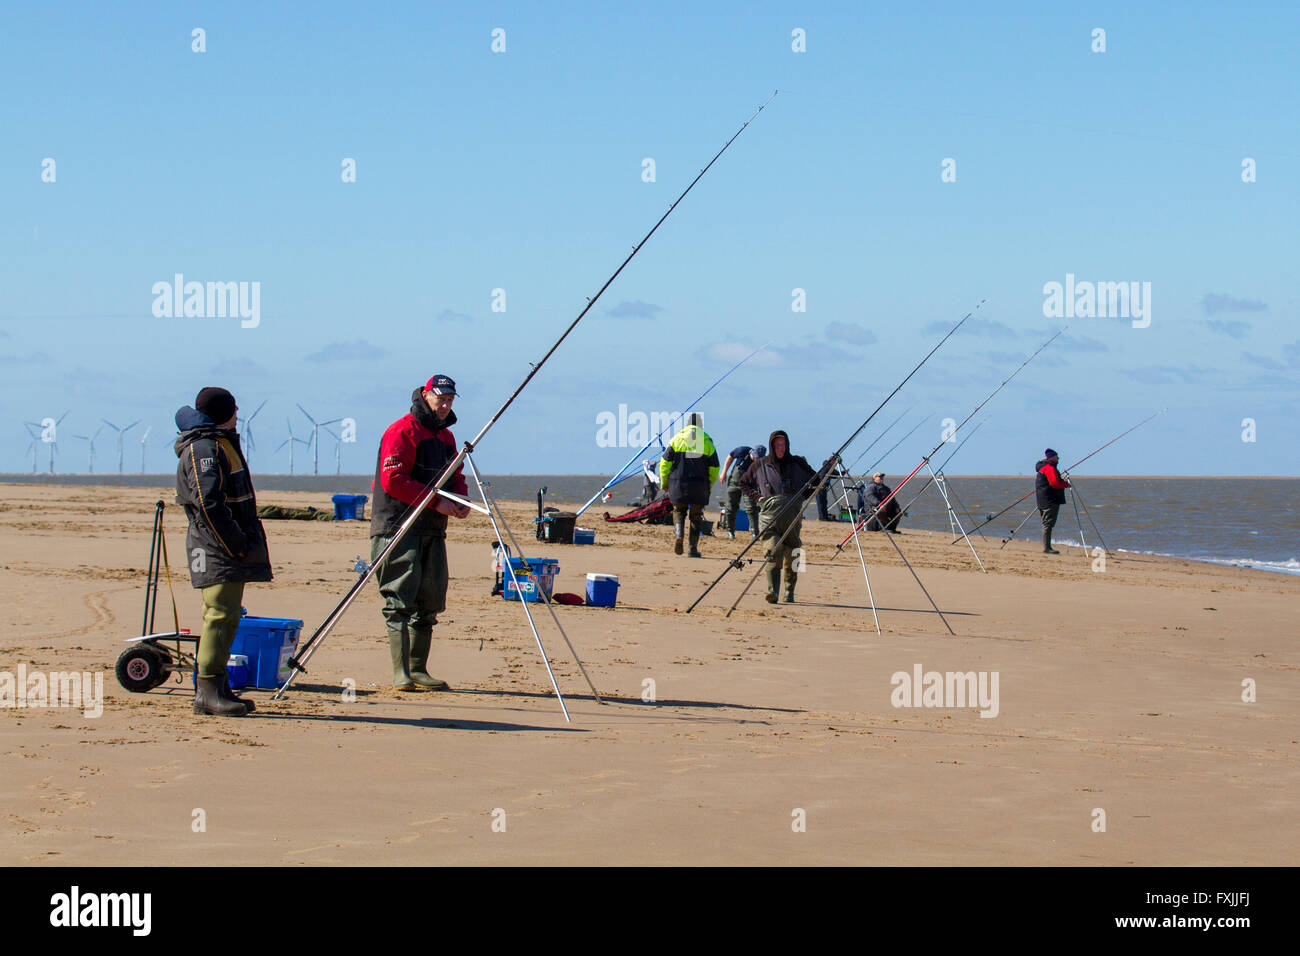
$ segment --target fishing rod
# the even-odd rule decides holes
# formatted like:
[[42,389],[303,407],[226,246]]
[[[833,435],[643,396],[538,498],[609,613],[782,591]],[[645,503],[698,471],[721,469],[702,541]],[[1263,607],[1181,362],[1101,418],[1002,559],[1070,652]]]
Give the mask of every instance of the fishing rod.
[[[910,509],[927,489],[936,480],[937,476],[944,473],[943,469],[988,419],[984,419],[975,426],[957,446],[938,469],[934,471],[920,490],[902,509],[901,516],[907,516]],[[842,544],[836,548],[829,560],[833,562],[843,548]],[[877,514],[877,509],[872,509],[869,513],[865,512],[868,522],[873,514]]]
[[[827,461],[821,470],[802,486],[776,516],[776,520],[781,519],[787,508],[799,501],[800,511],[805,502],[816,494],[843,452],[859,435],[879,412],[902,388],[906,383],[929,359],[986,301],[982,299],[973,309],[961,318],[890,393]],[[732,568],[743,568],[743,557],[763,536],[751,539],[741,552],[726,565],[723,570],[686,611],[690,614]],[[772,547],[779,548],[797,522],[791,522],[786,531]],[[812,491],[800,502],[799,500],[812,484]]]
[[[868,471],[880,464],[886,458],[921,426],[929,419],[929,414],[921,418],[906,434],[887,451],[878,458],[872,465],[868,466]],[[842,546],[836,550],[829,560],[834,561],[842,549]],[[847,503],[847,494],[844,494],[843,498]]]
[[674,417],[670,425],[664,427],[638,450],[600,490],[577,511],[575,517],[579,517],[609,488],[621,480],[624,473],[655,441],[659,441],[664,432],[681,420],[715,388],[738,368],[754,356],[768,347],[770,342],[753,351],[734,365],[711,385],[690,405],[678,415]]
[[843,474],[837,477],[840,481],[840,494],[835,503],[848,505],[848,498],[846,486],[846,482],[852,479],[854,469],[859,461],[887,434],[908,414],[917,406],[913,404],[888,425],[858,456],[851,464],[841,470]]
[[846,473],[852,474],[854,469],[858,463],[884,436],[908,414],[915,409],[916,405],[914,404],[902,413],[881,432],[858,456],[851,464],[844,469]]
[[[1070,471],[1133,431],[1167,411],[1167,407],[1162,409],[1129,428],[1077,461],[1067,469],[1062,471]],[[1022,496],[1000,511],[990,516],[973,530],[977,531],[1012,509],[1036,493],[1035,489]],[[1019,525],[1012,534],[1019,530]],[[953,543],[960,539],[954,539]]]
[[[840,495],[836,500],[836,504],[848,502],[846,487],[846,482],[852,478],[853,470],[861,459],[904,417],[916,408],[915,404],[907,409],[878,435],[858,456],[850,465],[841,469],[843,475],[832,475],[832,479],[838,479],[840,483]],[[925,421],[924,416],[916,428]],[[916,430],[915,426],[912,431]]]
[[988,419],[984,419],[976,425],[958,445],[948,457],[934,472],[916,494],[903,509],[902,513],[906,515],[911,507],[936,479],[937,475],[944,474],[944,469],[951,460]]
[[288,658],[289,676],[272,698],[277,699],[287,690],[298,673],[306,673],[306,664],[380,565],[459,468],[463,462],[516,399],[629,263],[692,189],[777,94],[775,90],[731,137],[674,201],[610,276],[540,360],[533,365],[520,384],[471,441],[467,441],[438,477],[426,487],[425,493],[410,511],[386,546],[294,656]]
[[[967,423],[1004,387],[1030,362],[1057,338],[1065,332],[1065,326],[1047,340],[1009,375],[954,428],[949,435],[954,435]],[[880,511],[930,460],[942,447],[947,440],[946,436],[903,480],[890,494],[877,505],[876,512]],[[863,519],[855,527],[853,532],[840,543],[841,548],[869,519]]]

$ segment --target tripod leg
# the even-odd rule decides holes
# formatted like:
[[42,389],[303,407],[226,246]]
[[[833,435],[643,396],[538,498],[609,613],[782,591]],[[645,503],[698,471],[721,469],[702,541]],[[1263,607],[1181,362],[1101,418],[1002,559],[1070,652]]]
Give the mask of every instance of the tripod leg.
[[921,589],[931,604],[934,609],[939,615],[951,635],[956,636],[954,632],[943,613],[938,607],[893,537],[886,532],[886,537],[894,547]]
[[882,634],[879,622],[864,555],[856,526],[857,518],[851,505],[848,505],[850,520],[854,525],[853,537],[858,551],[863,571],[874,621],[878,636]]
[[[597,702],[603,702],[577,652],[555,613],[549,596],[543,590],[542,597],[556,625]],[[487,483],[482,482],[471,456],[467,455],[466,460],[483,496],[485,505],[491,509],[495,508],[497,516],[513,544],[519,550],[519,544],[502,513],[488,490]],[[498,532],[498,540],[503,546],[504,544]],[[494,520],[494,530],[497,525]],[[521,549],[520,556],[524,557]],[[540,648],[540,637],[538,640]],[[550,670],[548,661],[548,672]]]

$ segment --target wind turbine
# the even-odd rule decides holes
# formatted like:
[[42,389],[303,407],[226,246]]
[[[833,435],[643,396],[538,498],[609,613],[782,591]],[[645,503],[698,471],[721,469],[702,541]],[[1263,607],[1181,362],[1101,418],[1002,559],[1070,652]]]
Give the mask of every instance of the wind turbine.
[[336,444],[335,448],[336,466],[336,475],[341,474],[341,447],[342,441],[340,435],[330,428],[326,426],[322,425],[325,431],[335,439]]
[[[239,430],[243,440],[243,444],[247,452],[255,451],[255,444],[253,432],[251,426],[251,422],[267,403],[265,399],[250,416],[246,418],[238,420],[243,422]],[[245,458],[249,459],[249,455],[245,453]]]
[[141,452],[141,464],[140,473],[145,474],[146,442],[151,431],[151,426],[148,426],[145,433],[142,436],[140,440]]
[[82,440],[86,440],[89,444],[89,474],[94,474],[94,441],[102,431],[104,426],[102,424],[95,432],[93,436],[75,435],[72,437]]
[[31,440],[28,447],[26,453],[30,453],[32,457],[32,473],[37,474],[37,442],[39,438],[39,434],[33,431],[33,423],[23,422]]
[[312,446],[313,452],[313,474],[318,474],[318,432],[319,428],[342,421],[341,418],[318,423],[300,404],[296,404],[300,411],[306,416],[313,426],[311,433],[311,438],[308,443]]
[[293,447],[295,442],[305,444],[310,444],[308,441],[297,437],[293,435],[291,423],[286,416],[286,423],[289,433],[289,437],[276,448],[276,454],[287,444],[289,447],[289,474],[294,475],[294,462]]
[[[50,474],[54,474],[54,460],[57,449],[57,428],[70,412],[66,411],[57,420],[46,417],[40,423],[30,422],[25,423],[26,425],[42,429],[40,440],[50,446],[48,470]],[[53,429],[48,440],[45,436],[45,429]]]
[[105,419],[101,419],[105,424],[112,428],[117,432],[116,443],[119,474],[123,474],[124,437],[126,432],[140,423],[138,420],[123,428],[119,427]]

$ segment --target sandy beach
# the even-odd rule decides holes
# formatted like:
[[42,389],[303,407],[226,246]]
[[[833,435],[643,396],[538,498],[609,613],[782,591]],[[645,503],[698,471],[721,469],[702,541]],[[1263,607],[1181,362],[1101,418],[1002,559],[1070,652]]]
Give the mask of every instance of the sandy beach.
[[[528,554],[560,562],[556,591],[582,592],[587,571],[620,576],[617,608],[556,607],[604,703],[596,702],[544,608],[535,616],[573,719],[566,724],[519,604],[491,597],[490,526],[480,515],[452,524],[450,605],[436,629],[430,670],[453,685],[452,693],[395,693],[376,589],[368,587],[283,700],[250,690],[258,712],[237,720],[192,715],[188,678],[140,695],[122,689],[112,671],[126,639],[139,633],[153,504],[162,497],[181,626],[199,630],[201,603],[184,570],[184,516],[170,490],[0,484],[3,618],[0,672],[103,672],[102,715],[62,706],[0,708],[0,862],[25,865],[682,864],[1107,865],[1294,864],[1299,800],[1300,669],[1294,661],[1300,577],[1120,553],[1100,568],[1077,548],[1044,557],[1033,544],[976,541],[988,573],[946,535],[908,530],[897,540],[957,634],[952,637],[886,539],[863,536],[882,633],[876,634],[856,550],[829,559],[847,526],[804,521],[808,564],[793,605],[766,605],[758,583],[728,619],[725,612],[758,565],[732,572],[692,615],[683,612],[746,542],[705,537],[702,561],[672,555],[669,528],[606,524],[589,512],[595,546],[546,546],[532,540],[530,502],[505,503],[505,511]],[[267,521],[276,581],[245,591],[249,614],[303,619],[305,639],[354,580],[353,555],[368,555],[368,522]],[[996,674],[996,701],[982,707],[898,706],[898,672]],[[260,503],[328,507],[328,495],[263,492]],[[171,623],[165,584],[157,618]]]

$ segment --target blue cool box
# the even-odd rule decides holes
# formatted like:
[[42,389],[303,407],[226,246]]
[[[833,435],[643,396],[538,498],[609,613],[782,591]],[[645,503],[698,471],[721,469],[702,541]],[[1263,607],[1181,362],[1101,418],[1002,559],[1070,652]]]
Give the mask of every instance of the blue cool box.
[[739,531],[746,531],[750,530],[749,518],[748,514],[744,509],[739,509],[735,517],[735,526],[734,530]]
[[586,581],[586,603],[591,606],[615,607],[619,584],[617,575],[594,573],[588,573]]
[[542,589],[548,597],[553,593],[554,580],[560,569],[558,562],[553,559],[529,559],[511,558],[510,563],[518,580],[518,590],[516,590],[516,582],[507,571],[503,574],[505,587],[503,594],[505,600],[517,601],[521,599],[532,602],[543,602]]
[[364,495],[346,494],[336,494],[331,497],[335,507],[335,520],[365,520],[365,508],[368,497]]
[[229,659],[226,670],[228,682],[231,689],[237,691],[248,686],[249,664],[247,657],[242,655],[232,655]]
[[247,684],[260,689],[277,689],[288,679],[290,672],[287,662],[294,652],[303,624],[303,620],[245,616],[240,619],[236,636],[230,652],[232,656],[243,655],[248,659]]
[[593,545],[595,533],[594,529],[575,528],[574,532],[573,543],[576,545]]

